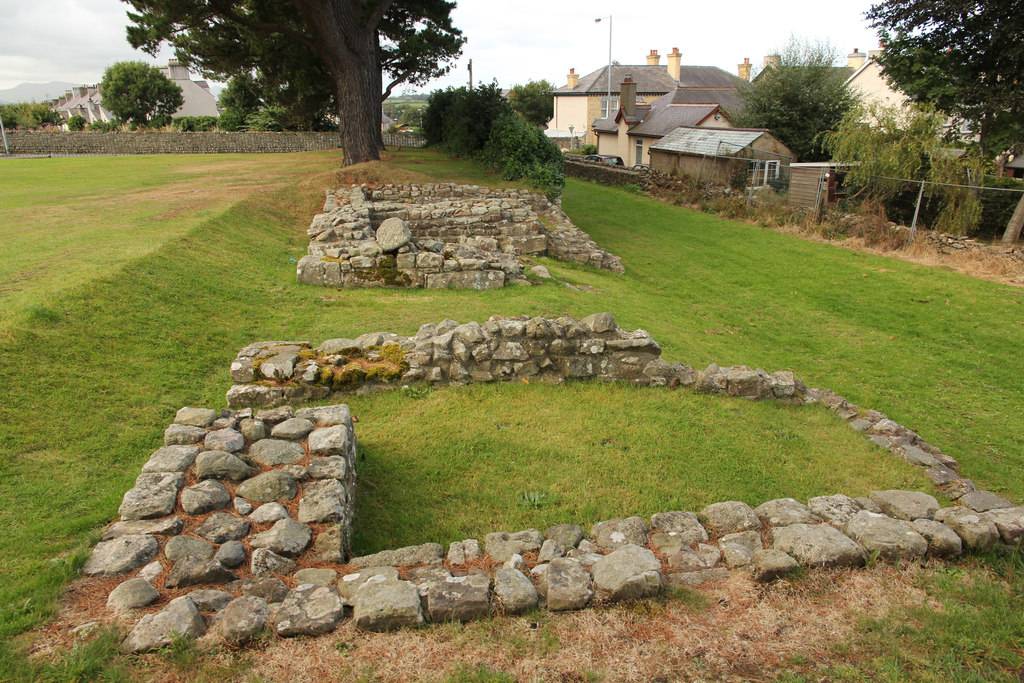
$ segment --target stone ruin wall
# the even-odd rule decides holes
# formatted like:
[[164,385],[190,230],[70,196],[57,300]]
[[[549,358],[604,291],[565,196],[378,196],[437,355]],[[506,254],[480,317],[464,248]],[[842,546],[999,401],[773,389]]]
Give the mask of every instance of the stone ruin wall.
[[[412,339],[377,333],[324,343],[316,352],[303,342],[272,342],[247,346],[231,370],[275,379],[267,386],[276,387],[285,378],[329,368],[361,379],[345,389],[416,378],[442,382],[433,369],[470,362],[476,352],[506,355],[513,374],[532,363],[559,382],[568,368],[586,369],[582,376],[662,386],[687,386],[704,392],[823,405],[875,444],[917,466],[955,505],[944,507],[930,494],[912,491],[876,491],[864,499],[832,494],[802,502],[786,497],[752,507],[738,500],[715,503],[698,512],[673,511],[601,521],[587,530],[568,522],[550,528],[495,532],[443,546],[432,542],[355,557],[350,557],[356,474],[356,439],[348,406],[248,408],[237,410],[182,408],[120,507],[121,520],[110,525],[83,568],[85,575],[126,578],[109,594],[108,607],[117,619],[133,624],[122,645],[126,651],[139,652],[170,645],[177,637],[206,637],[236,645],[262,639],[268,631],[280,637],[324,634],[350,617],[359,629],[376,631],[521,613],[539,607],[558,612],[653,596],[670,586],[690,586],[722,580],[738,570],[758,581],[773,581],[801,567],[858,567],[874,559],[893,562],[956,557],[965,552],[1019,544],[1024,536],[1024,509],[976,486],[960,474],[958,462],[878,411],[864,410],[831,391],[807,388],[790,374],[714,366],[700,373],[661,361],[658,345],[643,331],[622,332],[607,313],[582,319],[492,318],[485,325],[445,323],[424,326]],[[414,365],[397,352],[422,353],[430,347],[429,362]]]
[[514,283],[526,284],[521,256],[547,256],[623,273],[622,261],[600,248],[587,234],[575,227],[561,209],[541,195],[518,190],[447,184],[411,185],[357,186],[328,192],[322,213],[315,216],[307,232],[311,239],[307,255],[298,262],[297,277],[300,283],[339,287],[388,286],[407,287],[492,289]]
[[557,318],[493,317],[484,323],[459,323],[449,320],[422,326],[415,336],[404,337],[391,333],[369,333],[358,337],[327,340],[315,348],[308,341],[260,342],[244,347],[230,366],[233,385],[226,394],[229,407],[263,407],[323,399],[333,394],[395,387],[415,381],[436,385],[520,380],[555,382],[592,379],[627,382],[640,385],[693,387],[703,391],[753,398],[803,399],[805,388],[789,371],[770,373],[741,366],[725,368],[712,366],[699,373],[684,364],[662,361],[660,347],[645,330],[627,331],[620,328],[610,313],[598,313],[579,320],[566,316]]

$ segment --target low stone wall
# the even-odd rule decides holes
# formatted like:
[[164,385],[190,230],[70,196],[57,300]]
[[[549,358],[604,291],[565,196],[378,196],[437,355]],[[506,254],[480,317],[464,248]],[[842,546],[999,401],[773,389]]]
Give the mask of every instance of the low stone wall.
[[[675,511],[605,520],[587,530],[568,522],[542,530],[499,531],[449,544],[427,543],[348,558],[344,550],[345,520],[350,518],[355,439],[345,405],[292,412],[289,408],[246,414],[183,408],[165,435],[166,446],[153,454],[121,508],[123,521],[111,524],[84,567],[86,575],[128,577],[109,593],[107,605],[117,618],[133,624],[121,647],[131,653],[169,646],[178,638],[207,637],[237,646],[266,638],[328,634],[348,617],[363,631],[383,631],[526,612],[541,607],[558,612],[656,596],[669,586],[696,586],[729,578],[732,572],[747,572],[755,581],[774,581],[801,567],[860,567],[870,558],[889,562],[952,559],[967,551],[985,551],[998,543],[1019,544],[1024,534],[1024,509],[1003,501],[961,498],[956,506],[943,508],[933,496],[915,491],[875,491],[865,498],[831,495],[811,498],[806,504],[791,498],[770,500],[754,508],[739,500],[715,503],[698,512]],[[272,468],[252,477],[256,465]],[[299,458],[297,444],[311,457]],[[235,569],[248,561],[249,573]],[[252,442],[243,456],[241,442]]]
[[544,255],[623,273],[622,261],[599,247],[587,234],[576,228],[560,208],[534,192],[450,184],[413,185],[357,186],[328,192],[322,213],[315,215],[307,232],[310,237],[309,253],[298,262],[297,278],[300,283],[338,287],[381,286],[492,289],[511,282],[526,283],[520,256]]
[[641,185],[648,172],[598,163],[573,160],[567,157],[565,161],[565,172],[569,176],[611,185]]
[[8,132],[8,143],[12,154],[93,155],[175,154],[233,153],[273,153],[315,151],[340,149],[340,138],[337,132],[97,132],[87,131],[65,132],[15,131]]
[[253,343],[240,351],[230,369],[234,383],[226,396],[230,407],[265,407],[325,398],[331,394],[388,388],[411,382],[425,382],[437,385],[520,380],[555,382],[592,379],[658,386],[686,386],[709,392],[753,398],[772,398],[801,401],[806,388],[788,371],[769,373],[744,367],[722,368],[712,366],[700,373],[685,365],[663,362],[659,346],[645,330],[627,331],[619,328],[611,313],[598,313],[579,320],[566,316],[557,318],[493,317],[483,324],[448,321],[422,326],[415,336],[404,337],[391,333],[369,333],[353,338],[329,339],[315,348],[307,341]]
[[127,652],[140,652],[170,645],[176,638],[208,636],[236,646],[264,638],[268,630],[280,637],[327,634],[348,617],[362,630],[379,631],[525,612],[540,607],[559,612],[654,596],[670,586],[696,586],[746,571],[756,581],[774,581],[801,567],[859,567],[872,559],[894,562],[946,559],[1024,540],[1024,508],[977,487],[959,473],[958,463],[910,429],[827,390],[806,388],[791,374],[712,365],[702,372],[660,360],[660,349],[645,331],[621,331],[608,313],[582,319],[493,318],[484,323],[424,325],[414,338],[378,333],[327,341],[314,351],[307,342],[266,342],[245,347],[232,366],[233,386],[228,399],[283,400],[320,397],[336,389],[374,388],[405,380],[444,382],[534,378],[592,377],[663,386],[686,386],[704,392],[822,404],[875,444],[916,465],[956,504],[945,508],[931,495],[915,491],[874,491],[868,497],[818,496],[803,503],[791,498],[773,499],[753,508],[740,500],[711,504],[699,512],[676,511],[606,520],[588,529],[567,522],[545,530],[499,531],[443,546],[433,542],[349,558],[355,487],[356,440],[348,407],[341,405],[295,410],[288,406],[253,411],[182,408],[120,507],[121,520],[109,526],[82,570],[88,576],[127,577],[109,593],[107,605],[117,618],[133,624],[122,645]]

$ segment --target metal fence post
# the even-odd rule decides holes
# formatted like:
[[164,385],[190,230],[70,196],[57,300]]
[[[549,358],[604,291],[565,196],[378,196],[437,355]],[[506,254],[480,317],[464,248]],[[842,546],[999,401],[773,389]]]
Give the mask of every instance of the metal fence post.
[[921,180],[915,210],[912,222],[910,236],[910,241],[913,242],[916,237],[916,233],[917,225],[923,194],[925,183],[925,181]]

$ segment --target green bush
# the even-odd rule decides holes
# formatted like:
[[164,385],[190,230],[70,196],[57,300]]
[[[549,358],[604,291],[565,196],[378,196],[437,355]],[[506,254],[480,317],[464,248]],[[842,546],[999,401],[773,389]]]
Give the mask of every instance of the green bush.
[[107,132],[111,132],[119,130],[122,125],[115,121],[95,121],[97,122],[90,123],[88,127],[90,131]]
[[486,145],[479,155],[483,160],[498,169],[506,180],[526,179],[532,186],[544,191],[551,199],[560,194],[564,186],[564,159],[560,150],[548,140],[542,131],[514,113],[506,112],[495,121]]
[[245,128],[252,131],[280,131],[284,130],[283,119],[286,113],[282,107],[276,106],[265,106],[256,112],[247,116],[245,120]]
[[0,104],[0,115],[6,128],[32,129],[41,127],[45,125],[57,125],[61,123],[61,117],[45,103],[25,102],[24,103]]
[[169,79],[156,67],[136,61],[114,63],[106,71],[100,86],[103,107],[110,111],[117,120],[131,124],[135,127],[159,127],[169,124],[171,116],[184,102],[181,88]]
[[172,126],[177,130],[186,132],[211,131],[218,128],[218,117],[214,116],[185,116],[172,120]]
[[427,108],[423,116],[423,128],[428,144],[440,145],[454,155],[469,156],[483,149],[490,137],[493,124],[502,115],[511,111],[496,84],[480,86],[471,90],[467,88],[451,88],[433,93],[430,97]]
[[598,153],[598,147],[593,144],[586,144],[579,147],[578,153],[582,155],[592,155]]
[[543,132],[512,111],[495,83],[474,88],[452,88],[432,93],[423,116],[423,130],[428,144],[441,146],[455,156],[475,156],[500,171],[506,180],[523,179],[552,198],[559,194],[564,186],[564,163],[561,151],[547,139]]
[[79,115],[72,115],[67,121],[68,130],[73,131],[83,131],[87,123],[85,118]]

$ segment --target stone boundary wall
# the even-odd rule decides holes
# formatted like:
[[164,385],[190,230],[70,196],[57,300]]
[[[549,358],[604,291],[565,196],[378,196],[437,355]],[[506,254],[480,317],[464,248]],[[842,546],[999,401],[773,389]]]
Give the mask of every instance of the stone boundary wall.
[[623,273],[621,260],[599,247],[587,234],[577,228],[560,208],[539,194],[513,189],[451,184],[385,185],[377,187],[355,186],[328,192],[322,213],[315,215],[307,232],[310,238],[307,256],[300,259],[295,272],[300,283],[336,287],[381,286],[490,289],[502,287],[509,283],[527,284],[520,256],[543,255]]
[[274,153],[316,151],[340,149],[340,138],[337,132],[98,132],[91,131],[57,132],[22,131],[8,131],[8,143],[13,154],[92,155],[177,154],[234,153]]
[[647,172],[591,162],[576,161],[566,157],[565,162],[565,169],[566,175],[609,185],[642,185]]
[[744,367],[722,368],[713,365],[701,374],[682,364],[663,362],[660,347],[644,329],[631,332],[619,328],[611,313],[598,313],[579,320],[566,316],[558,318],[492,317],[482,325],[475,322],[462,324],[449,320],[422,326],[415,336],[404,337],[391,333],[368,333],[355,338],[329,339],[315,348],[308,341],[258,342],[242,349],[230,367],[234,384],[226,394],[229,407],[264,407],[323,399],[335,393],[391,388],[414,381],[436,385],[521,380],[555,382],[592,379],[658,386],[689,386],[703,391],[755,398],[775,398],[802,402],[806,388],[788,371],[769,373]]

